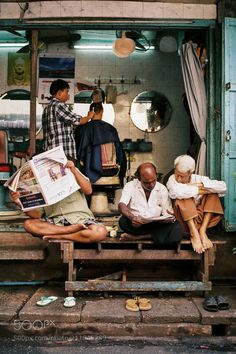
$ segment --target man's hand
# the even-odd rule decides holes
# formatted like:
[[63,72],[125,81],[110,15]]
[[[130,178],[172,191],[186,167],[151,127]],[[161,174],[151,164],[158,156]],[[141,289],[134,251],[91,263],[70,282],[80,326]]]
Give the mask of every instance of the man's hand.
[[203,187],[200,187],[198,191],[198,195],[200,195],[211,194],[211,192]]
[[137,228],[144,224],[144,223],[141,218],[140,216],[134,216],[130,219],[132,223],[132,226]]
[[21,206],[20,200],[19,199],[20,193],[18,192],[11,191],[9,192],[10,198],[16,205]]
[[75,168],[75,165],[73,161],[69,160],[68,160],[65,166],[65,168],[70,168],[68,169],[72,170],[73,173],[73,169]]
[[89,111],[87,115],[88,118],[93,119],[95,114],[93,111]]

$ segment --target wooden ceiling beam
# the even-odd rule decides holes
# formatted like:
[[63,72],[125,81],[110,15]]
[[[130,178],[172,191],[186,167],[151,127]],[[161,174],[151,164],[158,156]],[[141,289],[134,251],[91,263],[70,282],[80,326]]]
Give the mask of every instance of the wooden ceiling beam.
[[[127,0],[127,1],[146,2],[154,2],[173,3],[177,3],[196,4],[216,4],[220,1],[216,0]],[[29,1],[21,0],[1,0],[1,3],[24,3],[43,2],[41,1],[45,2],[56,1],[54,0],[27,0]],[[65,2],[68,1],[72,1],[70,0],[61,0]],[[124,3],[124,0],[115,0],[118,1],[123,1]],[[98,1],[96,0],[89,0],[92,1]],[[111,1],[109,0],[102,0],[105,1]]]

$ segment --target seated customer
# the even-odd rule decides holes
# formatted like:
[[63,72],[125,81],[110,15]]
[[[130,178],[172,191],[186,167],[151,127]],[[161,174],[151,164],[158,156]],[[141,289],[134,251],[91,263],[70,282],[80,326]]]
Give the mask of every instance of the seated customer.
[[206,233],[207,228],[213,227],[220,221],[223,216],[223,211],[219,197],[225,196],[226,190],[226,184],[222,181],[212,180],[207,177],[194,174],[195,168],[195,160],[191,157],[187,155],[181,155],[174,160],[174,174],[170,176],[167,185],[169,192],[170,198],[174,200],[174,207],[175,217],[181,222],[184,233],[190,233],[190,237],[193,248],[197,253],[201,253],[213,246],[213,245]]
[[[125,175],[127,166],[126,157],[121,144],[116,128],[106,122],[102,121],[103,113],[103,107],[102,103],[93,103],[90,107],[89,115],[91,116],[91,112],[94,112],[92,120],[85,125],[78,127],[75,135],[77,150],[77,158],[80,162],[82,166],[82,170],[85,175],[89,177],[90,181],[94,183],[103,176],[113,176],[119,174],[121,185],[123,185],[123,179]],[[114,160],[112,164],[112,156]]]
[[[80,189],[62,200],[52,205],[47,206],[41,209],[33,209],[25,212],[26,215],[31,217],[24,222],[24,229],[34,236],[41,237],[45,240],[56,239],[61,239],[84,243],[89,243],[98,242],[102,240],[106,237],[107,233],[105,226],[96,222],[92,213],[88,207],[85,195],[88,195],[92,193],[92,188],[89,179],[86,177],[77,169],[72,161],[68,161],[66,167],[69,168],[75,177]],[[16,204],[20,206],[19,193],[15,192],[11,192],[11,198]]]
[[[141,163],[136,172],[136,176],[137,178],[127,183],[124,187],[121,198],[119,202],[118,207],[122,215],[119,220],[119,224],[122,229],[129,234],[127,238],[139,239],[146,238],[145,236],[151,236],[155,243],[162,245],[175,244],[180,243],[182,236],[181,224],[174,218],[171,204],[166,187],[157,181],[157,173],[156,168],[151,162]],[[159,216],[166,216],[165,219],[158,221]]]

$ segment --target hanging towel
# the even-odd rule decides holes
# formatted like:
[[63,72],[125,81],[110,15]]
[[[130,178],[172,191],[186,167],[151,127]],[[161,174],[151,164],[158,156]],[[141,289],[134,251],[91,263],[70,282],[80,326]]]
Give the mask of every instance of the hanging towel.
[[116,102],[117,94],[117,90],[116,86],[110,84],[106,86],[106,103],[108,103],[115,104]]

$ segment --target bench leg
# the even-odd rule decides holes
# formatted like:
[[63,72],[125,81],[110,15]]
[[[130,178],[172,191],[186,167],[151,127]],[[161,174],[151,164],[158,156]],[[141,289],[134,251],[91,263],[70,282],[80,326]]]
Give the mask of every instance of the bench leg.
[[[203,255],[203,261],[202,259],[203,265],[203,274],[202,279],[203,283],[205,283],[209,281],[209,250],[206,250]],[[207,296],[207,291],[204,291],[203,294],[203,296]]]
[[[76,267],[74,267],[74,260],[70,260],[72,261],[69,261],[68,266],[68,281],[72,281],[76,280]],[[68,291],[68,296],[73,296],[73,291]]]
[[[72,241],[68,246],[68,281],[70,281],[71,282],[76,280],[76,267],[74,263],[74,245]],[[73,291],[68,291],[68,296],[73,296]]]

